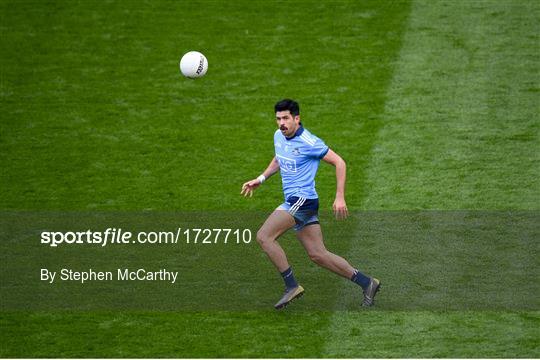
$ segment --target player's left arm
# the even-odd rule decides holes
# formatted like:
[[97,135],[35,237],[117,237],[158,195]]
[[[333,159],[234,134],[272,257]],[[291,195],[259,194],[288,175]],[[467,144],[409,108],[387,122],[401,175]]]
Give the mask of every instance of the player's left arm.
[[334,201],[333,208],[336,218],[341,219],[345,219],[348,215],[348,211],[345,200],[345,193],[346,171],[346,164],[344,160],[336,153],[332,150],[330,148],[322,160],[334,166],[336,170],[336,196]]

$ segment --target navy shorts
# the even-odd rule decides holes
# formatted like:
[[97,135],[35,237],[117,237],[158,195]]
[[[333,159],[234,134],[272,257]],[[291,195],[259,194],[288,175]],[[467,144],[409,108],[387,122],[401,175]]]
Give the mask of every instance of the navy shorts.
[[290,213],[294,217],[296,224],[294,228],[297,232],[308,225],[315,224],[319,224],[318,214],[319,202],[318,198],[312,199],[308,199],[301,197],[291,196],[282,204],[278,208],[278,210],[284,210]]

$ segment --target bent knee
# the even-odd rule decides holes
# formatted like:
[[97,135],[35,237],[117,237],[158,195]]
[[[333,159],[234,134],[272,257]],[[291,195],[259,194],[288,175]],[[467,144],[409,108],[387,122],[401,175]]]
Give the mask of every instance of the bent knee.
[[327,251],[317,251],[315,252],[309,252],[308,255],[311,261],[315,262],[317,264],[324,264],[327,258]]
[[260,230],[257,233],[256,238],[257,242],[262,246],[263,246],[274,241],[274,238],[267,233],[267,232]]

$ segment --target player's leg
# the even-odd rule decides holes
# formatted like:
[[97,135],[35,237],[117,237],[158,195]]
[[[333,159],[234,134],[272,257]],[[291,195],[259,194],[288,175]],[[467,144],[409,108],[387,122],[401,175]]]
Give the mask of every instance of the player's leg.
[[349,279],[354,275],[355,269],[343,258],[330,252],[326,249],[323,241],[323,237],[320,225],[318,224],[312,224],[304,227],[301,230],[297,231],[297,238],[299,239],[306,250],[308,255],[312,261],[321,266],[330,270],[339,275]]
[[370,306],[374,304],[374,298],[379,289],[380,285],[379,280],[373,277],[370,278],[351,266],[348,261],[341,257],[328,251],[324,245],[320,224],[316,223],[305,226],[297,232],[297,236],[306,250],[310,259],[319,265],[328,269],[339,275],[347,278],[359,285],[363,290],[363,300],[362,305],[366,306]]
[[257,240],[260,245],[274,265],[280,273],[284,281],[286,289],[282,297],[274,306],[277,309],[281,309],[297,298],[303,295],[304,289],[297,283],[284,251],[276,240],[286,231],[295,225],[295,220],[287,211],[278,209],[271,214],[257,233]]
[[267,219],[257,233],[257,240],[262,249],[267,255],[278,271],[283,272],[290,267],[288,263],[286,255],[282,248],[277,241],[277,240],[282,234],[295,225],[294,219],[287,211],[281,210],[275,210]]

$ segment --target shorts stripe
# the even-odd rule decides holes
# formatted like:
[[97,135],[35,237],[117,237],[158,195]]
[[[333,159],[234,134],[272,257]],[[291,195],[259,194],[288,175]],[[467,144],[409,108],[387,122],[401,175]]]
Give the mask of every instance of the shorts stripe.
[[306,226],[313,224],[318,223],[318,214],[319,202],[318,198],[311,199],[304,197],[291,196],[284,201],[276,210],[284,210],[293,216],[295,222],[294,229],[297,231],[299,231]]
[[292,214],[290,215],[294,215],[299,208],[303,205],[306,200],[306,198],[300,197],[297,201],[291,208],[289,211]]
[[300,197],[295,204],[291,207],[290,212],[293,215],[297,212],[299,208],[303,205],[306,200],[306,198]]

